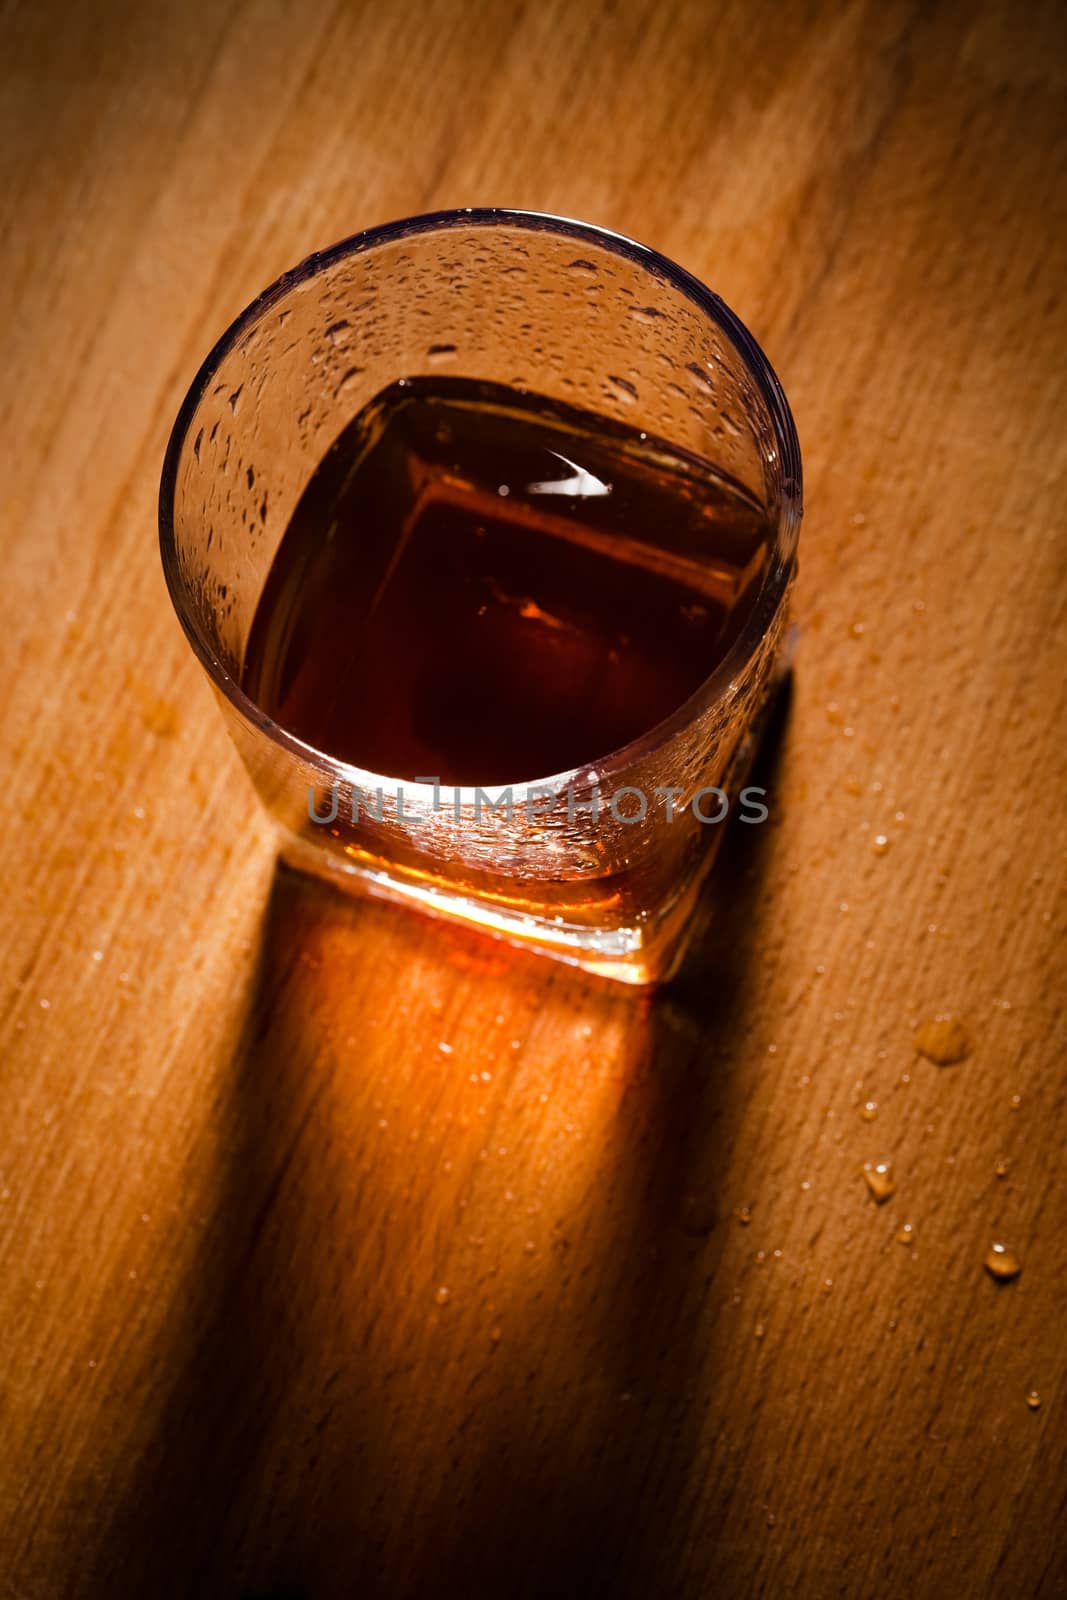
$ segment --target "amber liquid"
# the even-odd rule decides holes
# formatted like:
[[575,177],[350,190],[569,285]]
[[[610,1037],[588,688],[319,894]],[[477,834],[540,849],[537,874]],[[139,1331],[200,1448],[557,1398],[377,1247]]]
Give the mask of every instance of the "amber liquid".
[[685,702],[719,661],[743,619],[768,559],[769,532],[763,511],[738,487],[635,431],[510,389],[463,379],[421,378],[396,384],[373,400],[341,433],[313,475],[284,535],[255,615],[244,666],[244,688],[279,724],[322,752],[392,779],[435,778],[452,785],[502,785],[531,781],[595,762],[652,729]]

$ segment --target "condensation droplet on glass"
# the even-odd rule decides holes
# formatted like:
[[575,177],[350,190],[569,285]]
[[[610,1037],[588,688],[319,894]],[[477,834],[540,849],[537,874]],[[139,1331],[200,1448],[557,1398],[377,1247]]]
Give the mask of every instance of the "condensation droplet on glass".
[[890,840],[885,834],[880,834],[875,836],[872,842],[872,852],[878,856],[883,856],[887,854],[890,848]]
[[451,1297],[450,1290],[445,1286],[441,1286],[436,1290],[435,1297],[436,1303],[442,1306],[448,1303]]
[[1035,1411],[1040,1408],[1042,1402],[1040,1394],[1035,1390],[1031,1390],[1026,1397],[1026,1403],[1029,1409]]
[[747,1226],[752,1220],[752,1209],[747,1205],[742,1205],[736,1209],[734,1214],[738,1222],[743,1226]]
[[904,1246],[910,1246],[914,1243],[915,1235],[914,1228],[911,1223],[905,1223],[898,1230],[895,1236],[896,1242]]
[[862,1105],[860,1112],[862,1119],[866,1121],[873,1121],[878,1116],[878,1103],[870,1099]]
[[994,1169],[995,1174],[998,1179],[1006,1176],[1009,1169],[1009,1163],[1005,1158],[1001,1157],[995,1162]]
[[626,379],[614,374],[608,374],[609,381],[617,387],[626,396],[627,400],[631,402],[639,397],[637,388],[633,383]]
[[1009,1102],[1011,1111],[1019,1111],[1021,1104],[1021,1096],[1017,1094],[1013,1094]]

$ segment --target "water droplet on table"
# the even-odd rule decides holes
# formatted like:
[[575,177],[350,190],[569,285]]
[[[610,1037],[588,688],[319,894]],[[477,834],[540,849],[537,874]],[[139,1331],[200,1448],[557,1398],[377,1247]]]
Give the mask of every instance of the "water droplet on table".
[[1010,1281],[1018,1277],[1022,1270],[1022,1264],[1012,1250],[1002,1243],[994,1242],[991,1246],[984,1263],[987,1270],[993,1278],[1000,1282]]
[[960,1062],[969,1055],[972,1047],[970,1036],[965,1026],[958,1018],[946,1013],[937,1015],[918,1029],[913,1040],[915,1051],[940,1066],[951,1065]]
[[863,1175],[869,1191],[879,1205],[889,1200],[896,1190],[896,1185],[891,1164],[886,1162],[864,1164]]

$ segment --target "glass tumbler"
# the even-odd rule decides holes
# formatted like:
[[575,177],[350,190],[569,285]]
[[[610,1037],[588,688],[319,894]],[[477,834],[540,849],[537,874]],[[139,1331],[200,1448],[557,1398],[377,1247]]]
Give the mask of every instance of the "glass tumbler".
[[[779,672],[801,513],[801,466],[794,426],[780,386],[755,340],[719,298],[683,269],[644,246],[594,226],[540,214],[493,209],[441,213],[374,228],[313,256],[279,279],[243,312],[206,358],[180,410],[167,448],[160,491],[159,524],[164,573],[177,615],[207,675],[260,798],[277,824],[282,858],[351,891],[391,897],[624,982],[649,985],[669,977],[680,959],[687,923],[749,760]],[[278,547],[303,490],[333,441],[369,401],[398,381],[442,374],[508,386],[662,440],[692,465],[730,480],[761,508],[771,540],[757,589],[725,653],[685,704],[622,749],[589,751],[588,762],[565,773],[516,773],[505,794],[368,772],[301,741],[248,697],[241,685],[252,622]],[[683,551],[688,561],[713,560],[714,551]]]

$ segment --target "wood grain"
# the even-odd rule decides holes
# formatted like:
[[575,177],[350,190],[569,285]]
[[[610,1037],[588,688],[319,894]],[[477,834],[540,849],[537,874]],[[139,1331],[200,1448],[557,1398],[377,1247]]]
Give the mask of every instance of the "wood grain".
[[[449,3],[45,4],[5,11],[0,192],[4,590],[0,723],[5,759],[2,1144],[0,1592],[8,1597],[594,1595],[709,1597],[1050,1596],[1067,1593],[1063,1063],[1064,711],[1064,52],[1057,8],[906,3]],[[790,713],[765,756],[773,820],[729,842],[711,889],[709,930],[674,987],[645,1000],[395,911],[343,902],[285,873],[166,600],[154,543],[154,496],[165,436],[186,384],[217,332],[264,283],[312,249],[376,221],[438,206],[499,203],[577,214],[646,239],[703,276],[750,322],[785,381],[805,447],[807,502],[799,609],[804,631]],[[941,1070],[912,1051],[915,1027],[943,1009],[963,1017],[975,1040],[969,1059]],[[981,1267],[994,1237],[1014,1245],[1024,1272],[1001,1287]],[[898,1192],[882,1207],[867,1198],[862,1163],[892,1160]]]

